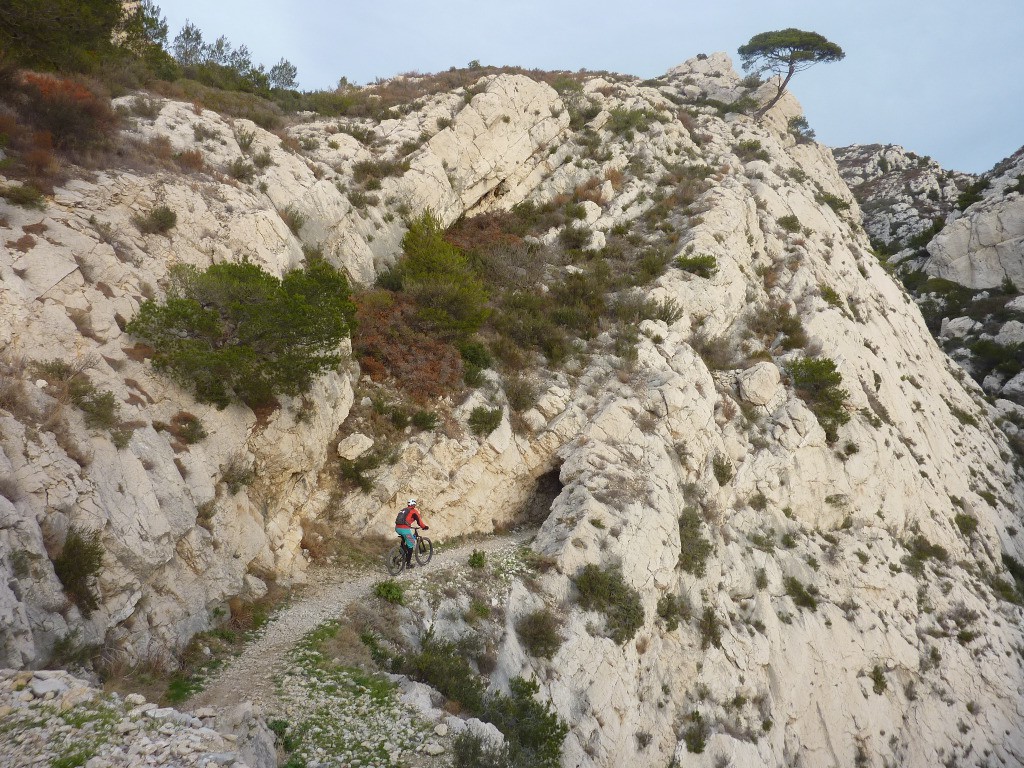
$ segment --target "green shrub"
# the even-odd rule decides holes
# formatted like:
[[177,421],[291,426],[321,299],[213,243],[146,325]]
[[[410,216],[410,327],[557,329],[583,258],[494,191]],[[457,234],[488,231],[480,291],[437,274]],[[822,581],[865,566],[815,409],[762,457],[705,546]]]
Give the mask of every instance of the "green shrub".
[[950,411],[957,419],[962,424],[974,427],[978,427],[979,423],[976,417],[970,413],[956,406],[950,406]]
[[103,551],[99,538],[100,531],[87,532],[73,525],[69,528],[61,553],[53,562],[54,571],[67,594],[78,607],[84,617],[88,618],[98,606],[98,598],[95,590],[94,581],[102,569]]
[[398,605],[404,605],[404,587],[399,583],[393,580],[389,579],[377,583],[374,587],[374,594],[378,597],[390,603]]
[[579,604],[585,609],[598,611],[604,614],[611,638],[620,645],[632,639],[644,622],[644,613],[639,593],[625,582],[620,568],[616,566],[603,569],[593,564],[587,564],[575,578],[574,582],[579,593]]
[[174,227],[177,222],[177,216],[175,212],[167,206],[157,206],[144,216],[135,216],[132,220],[141,233],[146,234],[164,234]]
[[954,519],[957,526],[962,534],[969,537],[978,529],[978,520],[973,516],[959,512]]
[[466,728],[456,736],[451,745],[452,768],[511,768],[509,749],[506,743],[496,747],[484,742],[483,738],[470,730]]
[[459,352],[463,361],[480,369],[484,369],[491,368],[493,364],[493,358],[486,345],[480,342],[472,341],[467,341],[459,344]]
[[414,413],[411,418],[412,424],[418,429],[426,431],[434,430],[438,424],[438,417],[436,413],[424,410],[419,410]]
[[825,432],[827,440],[831,443],[838,439],[838,427],[849,422],[850,416],[846,409],[848,394],[841,386],[842,376],[838,371],[834,362],[827,358],[802,357],[791,362],[787,367],[796,393],[814,414]]
[[884,670],[881,665],[875,665],[872,670],[870,675],[873,683],[873,689],[874,693],[880,695],[884,693],[887,688],[887,682],[884,674]]
[[474,673],[468,661],[454,643],[436,639],[429,633],[421,639],[421,647],[419,651],[398,660],[398,671],[435,688],[448,699],[458,703],[463,708],[474,714],[483,712],[486,687],[483,681]]
[[706,567],[706,562],[713,550],[713,546],[703,535],[700,516],[695,508],[687,507],[679,518],[679,528],[681,547],[678,564],[682,569],[697,576],[704,576]]
[[798,144],[810,143],[815,137],[815,131],[811,129],[805,116],[795,116],[790,118],[787,126],[789,133],[793,135]]
[[760,160],[766,162],[770,161],[770,157],[768,153],[762,146],[761,142],[756,139],[748,139],[740,142],[732,147],[733,151],[742,161],[747,162],[754,160]]
[[678,628],[680,621],[689,621],[691,613],[688,601],[682,596],[667,593],[659,599],[656,609],[657,616],[665,622],[667,631],[673,631]]
[[838,308],[842,308],[846,305],[838,292],[829,286],[825,285],[819,285],[819,292],[823,299],[829,304]]
[[561,764],[562,744],[569,729],[547,703],[538,702],[535,697],[539,691],[539,684],[516,677],[509,682],[510,693],[506,695],[496,694],[488,698],[480,719],[491,722],[505,735],[511,768],[558,768]]
[[377,181],[390,176],[400,176],[408,170],[410,165],[408,160],[381,160],[366,160],[355,163],[353,167],[353,179],[356,183],[365,185],[369,182]]
[[472,411],[467,422],[473,434],[480,436],[486,436],[496,429],[501,424],[503,413],[501,408],[490,409],[483,406],[477,406]]
[[838,213],[851,209],[851,203],[834,194],[826,192],[822,192],[816,196],[817,202],[828,206]]
[[794,233],[799,232],[801,228],[801,224],[798,218],[794,213],[777,219],[778,225],[785,231],[789,233]]
[[483,569],[486,565],[486,553],[482,551],[474,549],[469,557],[468,562],[471,568],[478,569]]
[[958,197],[956,204],[959,210],[963,211],[971,205],[979,201],[983,198],[983,192],[989,188],[991,184],[990,180],[986,178],[982,178],[968,185],[962,193]]
[[0,196],[13,205],[29,208],[37,209],[41,209],[45,208],[45,196],[34,186],[28,183],[19,185],[10,185],[0,186]]
[[240,451],[230,456],[222,471],[221,480],[226,486],[231,495],[235,495],[244,487],[252,483],[255,478],[255,473],[246,459],[244,453]]
[[529,410],[536,404],[538,397],[536,390],[529,380],[520,376],[511,376],[505,380],[504,387],[509,406],[512,411],[519,413]]
[[250,182],[254,178],[255,172],[254,166],[241,157],[239,157],[230,162],[227,167],[227,171],[230,176],[235,179],[246,183]]
[[708,727],[700,713],[695,710],[690,714],[690,722],[683,731],[683,740],[686,744],[686,751],[698,755],[702,753],[707,745],[708,731]]
[[680,256],[675,260],[675,264],[678,268],[704,278],[710,278],[716,274],[718,269],[717,261],[715,257],[710,255],[699,255],[695,256]]
[[488,315],[487,301],[488,295],[483,282],[476,276],[462,251],[446,241],[439,220],[428,211],[411,223],[402,241],[404,255],[396,267],[402,286],[415,300],[420,318],[442,335],[464,338],[475,332]]
[[274,164],[273,159],[268,149],[264,148],[263,150],[252,157],[252,160],[255,167],[262,170]]
[[298,236],[299,232],[306,221],[305,215],[298,210],[294,205],[290,204],[284,208],[277,211],[279,215],[292,233]]
[[712,465],[713,473],[719,485],[724,486],[733,478],[734,471],[730,461],[724,454],[717,454],[712,460]]
[[610,110],[609,118],[604,127],[615,135],[621,135],[628,141],[632,140],[635,132],[646,132],[650,127],[651,121],[658,121],[657,113],[647,110],[629,110],[619,107]]
[[557,652],[563,641],[559,632],[560,623],[551,611],[545,608],[531,612],[520,619],[515,626],[520,641],[527,652],[537,658],[551,659]]
[[817,605],[817,600],[815,596],[816,591],[814,587],[806,587],[795,577],[787,576],[784,580],[784,585],[786,592],[798,607],[806,608],[812,611],[816,611]]
[[250,405],[269,403],[276,394],[297,395],[307,392],[315,376],[335,368],[341,362],[340,342],[349,332],[355,312],[346,277],[322,260],[314,260],[303,269],[293,270],[280,280],[253,264],[216,264],[201,272],[192,266],[180,265],[171,269],[171,286],[164,304],[148,299],[125,330],[154,347],[153,364],[193,390],[198,400],[225,407],[234,397]]
[[706,650],[709,646],[721,647],[721,623],[717,615],[714,610],[710,605],[706,605],[697,626],[701,636],[701,646],[702,650]]
[[83,412],[86,426],[97,429],[111,429],[119,425],[120,405],[115,395],[111,392],[92,389],[79,396],[73,396],[74,404]]
[[905,544],[909,554],[903,558],[902,562],[909,572],[916,576],[923,576],[925,563],[930,559],[936,559],[944,563],[948,558],[948,551],[940,545],[933,544],[922,535],[918,534]]
[[578,226],[573,224],[569,224],[563,228],[559,234],[559,243],[565,248],[569,250],[580,250],[586,247],[590,242],[592,238],[592,233],[590,229],[585,226]]

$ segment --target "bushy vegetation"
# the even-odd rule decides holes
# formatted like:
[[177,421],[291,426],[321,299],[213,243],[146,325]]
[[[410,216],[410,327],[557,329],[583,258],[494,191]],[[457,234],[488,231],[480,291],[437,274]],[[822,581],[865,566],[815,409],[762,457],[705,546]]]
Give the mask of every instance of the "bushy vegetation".
[[538,658],[551,659],[561,646],[560,623],[553,613],[549,609],[543,608],[525,615],[516,624],[516,631],[520,641],[525,649],[530,655]]
[[579,605],[588,610],[597,610],[605,615],[609,636],[620,645],[632,639],[644,622],[644,613],[639,593],[625,582],[620,567],[601,568],[594,564],[587,564],[575,577],[574,582],[579,594]]
[[[420,651],[397,660],[397,670],[434,687],[450,700],[453,711],[461,710],[496,726],[505,736],[505,747],[487,757],[496,763],[483,763],[516,768],[556,768],[560,763],[562,743],[569,729],[546,703],[537,702],[536,695],[540,689],[536,683],[518,678],[509,681],[509,695],[498,693],[487,694],[484,681],[474,673],[468,662],[455,644],[434,639],[431,634],[422,638]],[[464,743],[459,749],[462,759],[483,754],[479,744]]]
[[805,608],[815,612],[817,607],[816,588],[812,586],[808,587],[794,577],[788,576],[784,578],[784,585],[786,592],[798,607]]
[[374,587],[374,594],[378,597],[390,603],[400,605],[404,605],[404,588],[400,583],[390,579],[376,583]]
[[795,214],[792,214],[780,217],[777,220],[778,225],[785,231],[789,233],[796,233],[800,231],[801,227],[801,223]]
[[980,201],[983,197],[983,193],[992,185],[988,178],[982,178],[968,185],[959,195],[956,202],[957,208],[962,211],[975,203]]
[[491,433],[501,424],[503,413],[502,408],[497,408],[491,409],[484,406],[477,406],[472,411],[468,419],[468,424],[474,435],[485,436]]
[[166,205],[154,207],[148,214],[134,217],[133,222],[142,234],[164,234],[171,230],[177,223],[177,216],[175,212]]
[[788,364],[787,370],[791,378],[796,393],[815,415],[823,429],[829,442],[835,442],[838,438],[838,428],[849,421],[850,415],[846,409],[848,394],[841,386],[842,376],[836,368],[835,362],[827,358],[801,357]]
[[704,576],[707,560],[713,551],[713,546],[703,535],[701,520],[697,510],[692,507],[687,507],[679,518],[679,529],[681,548],[678,563],[682,569],[697,576]]
[[680,256],[675,260],[675,264],[678,268],[704,278],[708,279],[712,277],[717,273],[718,267],[717,260],[714,256],[708,255],[697,255],[695,256]]
[[667,593],[659,599],[656,608],[656,613],[665,623],[666,630],[671,632],[678,628],[681,621],[688,621],[691,617],[691,611],[689,603],[683,596]]
[[178,266],[172,269],[170,289],[165,303],[147,300],[125,330],[153,347],[153,365],[192,389],[198,399],[224,408],[233,398],[251,405],[266,404],[279,394],[296,395],[307,392],[315,376],[336,367],[341,360],[340,341],[349,333],[355,314],[346,277],[322,260],[314,260],[304,269],[294,270],[280,280],[253,264],[217,264],[202,272],[190,266]]
[[95,581],[102,569],[103,549],[99,539],[100,531],[89,532],[72,525],[68,530],[63,548],[57,558],[53,560],[54,571],[66,593],[79,609],[84,617],[88,618],[98,606],[98,597],[95,590]]

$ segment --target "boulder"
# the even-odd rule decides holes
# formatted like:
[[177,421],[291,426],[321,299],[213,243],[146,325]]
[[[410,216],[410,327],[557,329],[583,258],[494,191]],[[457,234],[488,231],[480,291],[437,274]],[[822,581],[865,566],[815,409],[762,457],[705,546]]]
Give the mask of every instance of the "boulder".
[[373,439],[361,433],[355,433],[341,440],[338,445],[338,453],[341,458],[346,460],[353,461],[370,449],[374,443]]
[[764,361],[749,368],[738,375],[737,382],[741,398],[747,402],[760,406],[765,406],[777,398],[781,390],[781,377],[778,367],[772,362]]

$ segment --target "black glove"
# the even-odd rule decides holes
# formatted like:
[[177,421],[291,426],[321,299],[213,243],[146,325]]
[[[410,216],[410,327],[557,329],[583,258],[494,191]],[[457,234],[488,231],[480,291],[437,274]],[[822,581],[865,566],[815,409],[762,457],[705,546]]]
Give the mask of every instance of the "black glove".
[[424,530],[429,530],[429,526],[424,525],[422,528]]

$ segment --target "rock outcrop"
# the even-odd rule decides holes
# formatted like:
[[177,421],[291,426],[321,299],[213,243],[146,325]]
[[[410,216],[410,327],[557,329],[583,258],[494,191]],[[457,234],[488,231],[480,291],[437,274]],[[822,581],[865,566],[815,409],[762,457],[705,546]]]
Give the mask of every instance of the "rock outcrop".
[[[105,173],[59,191],[44,214],[4,208],[4,238],[41,233],[25,251],[0,255],[0,340],[27,363],[9,355],[5,370],[0,467],[11,477],[1,498],[3,653],[14,667],[42,664],[56,639],[82,633],[135,655],[182,645],[231,596],[259,592],[267,579],[301,580],[305,565],[301,524],[335,512],[352,531],[388,532],[396,501],[412,492],[427,499],[431,525],[448,534],[489,529],[510,522],[539,478],[557,468],[561,487],[533,546],[554,568],[512,585],[491,683],[499,688],[523,674],[537,682],[570,727],[563,765],[609,766],[693,761],[696,765],[934,765],[978,755],[1024,765],[1020,596],[1006,567],[1024,559],[1019,537],[1024,491],[1011,447],[992,422],[1010,411],[992,406],[933,341],[917,306],[873,257],[859,209],[826,147],[798,141],[786,129],[800,105],[787,95],[759,124],[740,110],[758,85],[741,79],[725,54],[699,57],[645,83],[609,75],[586,79],[575,96],[592,108],[575,110],[550,87],[515,74],[482,79],[473,89],[432,95],[402,117],[377,124],[316,120],[292,126],[283,139],[240,121],[168,101],[155,120],[139,120],[138,136],[168,142],[176,152],[199,151],[209,167],[260,165],[232,174]],[[445,404],[445,428],[408,435],[375,474],[373,489],[332,498],[327,457],[339,455],[335,438],[366,433],[352,393],[360,372],[349,366],[322,378],[306,398],[258,413],[204,408],[154,371],[121,329],[146,295],[159,295],[174,262],[200,265],[246,256],[278,275],[317,250],[362,283],[395,260],[404,228],[401,215],[430,206],[447,224],[464,214],[569,199],[589,183],[591,192],[573,218],[534,239],[553,246],[585,226],[589,239],[578,251],[599,259],[612,237],[630,236],[683,261],[647,281],[636,280],[638,295],[662,308],[661,317],[636,321],[629,345],[605,328],[562,370],[531,373],[540,396],[513,424],[507,410],[486,438],[468,433],[469,416],[479,404],[506,405],[506,381],[487,373],[487,387]],[[124,447],[90,430],[37,365],[55,358],[88,361],[90,380],[115,394],[134,425]],[[105,552],[99,605],[90,618],[68,605],[51,565],[72,526],[100,533]],[[575,578],[588,565],[619,573],[643,611],[628,632],[579,605]],[[517,620],[542,605],[561,618],[562,643],[550,661],[529,656],[517,633]],[[179,213],[170,237],[136,234],[130,219],[164,202]],[[179,412],[195,415],[210,436],[191,445],[170,429]],[[255,482],[232,496],[222,475],[232,461],[255,468]],[[894,217],[897,233],[914,231],[925,216]],[[340,450],[359,458],[366,441],[346,440]],[[461,614],[441,596],[433,615]],[[841,376],[841,392],[826,386],[828,366]],[[957,181],[934,178],[947,201]],[[801,379],[806,359],[828,365]],[[569,257],[551,269],[582,271]]]

